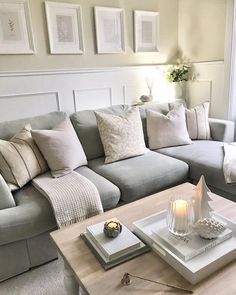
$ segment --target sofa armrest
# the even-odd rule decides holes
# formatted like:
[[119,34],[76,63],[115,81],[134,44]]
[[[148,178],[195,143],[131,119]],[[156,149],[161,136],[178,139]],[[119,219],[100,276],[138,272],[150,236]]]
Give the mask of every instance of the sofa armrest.
[[217,141],[228,142],[233,142],[234,140],[234,132],[235,124],[233,121],[217,119],[213,118],[209,118],[209,121],[212,139]]
[[11,192],[8,186],[2,176],[0,174],[0,209],[4,209],[9,208],[16,206],[15,201]]

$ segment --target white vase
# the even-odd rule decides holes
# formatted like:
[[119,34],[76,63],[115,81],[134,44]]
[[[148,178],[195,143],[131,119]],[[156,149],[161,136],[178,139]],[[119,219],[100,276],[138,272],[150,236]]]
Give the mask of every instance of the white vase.
[[182,83],[180,82],[171,82],[170,85],[170,95],[172,99],[178,99],[182,98],[183,94]]

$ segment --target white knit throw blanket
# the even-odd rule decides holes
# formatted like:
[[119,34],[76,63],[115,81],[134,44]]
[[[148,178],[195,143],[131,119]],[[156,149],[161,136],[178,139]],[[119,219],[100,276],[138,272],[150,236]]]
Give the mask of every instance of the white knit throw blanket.
[[83,176],[73,171],[67,175],[57,178],[53,178],[50,173],[46,173],[35,178],[32,182],[35,188],[39,190],[49,201],[53,209],[56,220],[59,228],[84,220],[90,217],[94,216],[103,212],[103,208],[99,194],[95,185]]
[[225,153],[223,165],[223,170],[225,178],[226,183],[230,184],[236,183],[236,143],[229,143],[231,144],[226,143],[225,145],[224,143],[224,151]]

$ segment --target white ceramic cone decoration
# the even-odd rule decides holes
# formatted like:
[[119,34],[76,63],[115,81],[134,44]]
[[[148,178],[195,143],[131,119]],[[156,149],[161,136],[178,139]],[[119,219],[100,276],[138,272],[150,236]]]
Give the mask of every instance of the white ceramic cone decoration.
[[204,176],[201,176],[201,177],[195,189],[194,200],[194,205],[195,221],[196,223],[199,219],[206,218],[210,217],[210,212],[213,211],[208,202],[212,200],[211,199],[208,193],[210,192],[210,189],[207,187]]

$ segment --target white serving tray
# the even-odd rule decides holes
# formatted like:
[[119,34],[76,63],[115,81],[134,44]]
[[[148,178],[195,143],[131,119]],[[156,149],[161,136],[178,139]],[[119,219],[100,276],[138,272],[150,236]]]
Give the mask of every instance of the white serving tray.
[[142,239],[164,260],[170,265],[186,279],[193,284],[197,283],[211,274],[231,261],[236,258],[236,224],[228,219],[216,213],[213,213],[213,217],[226,224],[226,227],[230,228],[233,232],[233,236],[229,239],[201,254],[195,257],[188,261],[184,261],[182,260],[168,249],[165,244],[154,235],[153,232],[157,227],[159,222],[164,219],[166,219],[166,215],[167,211],[166,210],[159,213],[150,216],[143,219],[138,220],[133,223],[133,232]]

